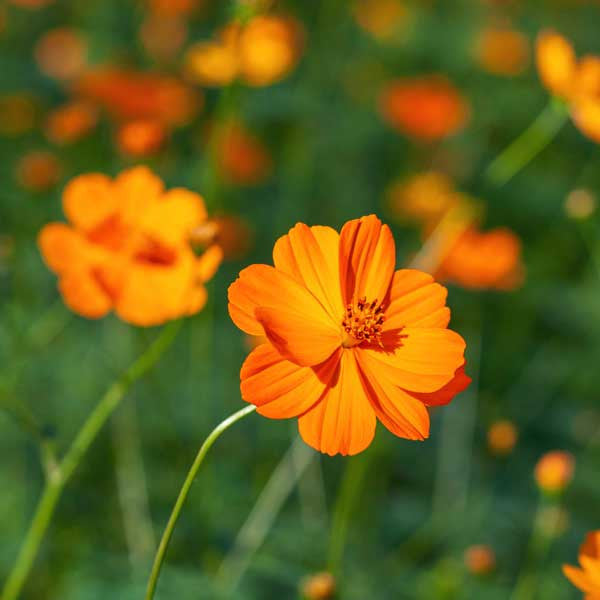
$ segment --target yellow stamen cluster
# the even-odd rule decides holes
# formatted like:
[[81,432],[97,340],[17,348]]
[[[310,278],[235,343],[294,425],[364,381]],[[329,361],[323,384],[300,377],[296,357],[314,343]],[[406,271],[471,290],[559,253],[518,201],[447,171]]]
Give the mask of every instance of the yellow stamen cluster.
[[377,298],[368,304],[366,297],[358,299],[356,306],[349,304],[346,309],[342,322],[343,329],[347,335],[344,341],[343,345],[349,347],[365,342],[370,343],[376,343],[382,346],[381,335],[381,331],[382,325],[385,319],[383,313],[384,309],[380,304],[379,307]]

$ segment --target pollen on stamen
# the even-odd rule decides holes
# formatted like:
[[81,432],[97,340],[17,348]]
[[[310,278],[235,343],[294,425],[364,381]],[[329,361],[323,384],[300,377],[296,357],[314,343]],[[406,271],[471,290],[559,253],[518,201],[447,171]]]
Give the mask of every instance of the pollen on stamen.
[[342,323],[342,327],[345,333],[344,339],[342,343],[344,347],[352,347],[360,344],[364,342],[369,343],[375,343],[382,347],[384,346],[381,339],[382,329],[382,325],[385,319],[383,306],[379,305],[377,298],[371,302],[367,302],[366,296],[357,300],[355,307],[350,303],[346,308]]

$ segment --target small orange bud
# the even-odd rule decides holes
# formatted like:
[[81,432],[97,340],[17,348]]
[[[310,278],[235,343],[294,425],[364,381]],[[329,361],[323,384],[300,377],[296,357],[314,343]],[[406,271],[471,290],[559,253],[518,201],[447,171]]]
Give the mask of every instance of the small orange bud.
[[61,172],[61,166],[58,160],[54,154],[43,151],[35,151],[27,154],[18,161],[16,168],[16,176],[19,183],[23,188],[33,191],[42,191],[50,188],[58,182]]
[[122,153],[133,157],[140,157],[152,155],[159,151],[165,142],[166,136],[165,126],[160,121],[153,119],[138,119],[127,122],[120,127],[117,134],[117,146]]
[[522,73],[526,68],[529,62],[529,43],[525,35],[508,27],[490,27],[483,30],[476,41],[474,52],[477,61],[484,70],[495,75],[512,76]]
[[575,462],[573,455],[571,453],[563,451],[552,451],[543,455],[536,465],[534,474],[536,482],[541,490],[549,494],[556,494],[562,492],[570,483],[574,474]]
[[98,112],[93,105],[83,102],[79,102],[75,101],[60,107],[48,114],[45,124],[45,132],[48,139],[55,144],[61,145],[75,142],[80,139],[88,133],[96,126],[98,119]]
[[511,421],[505,420],[500,420],[493,423],[488,430],[487,436],[488,446],[493,455],[503,456],[510,454],[516,445],[518,438],[518,432],[516,427]]
[[487,545],[474,545],[466,549],[464,556],[465,565],[470,573],[477,575],[484,575],[488,574],[494,570],[496,565],[496,559],[495,554],[491,547]]
[[336,587],[334,576],[327,572],[320,572],[306,578],[301,585],[301,590],[303,597],[307,600],[327,600],[333,598]]

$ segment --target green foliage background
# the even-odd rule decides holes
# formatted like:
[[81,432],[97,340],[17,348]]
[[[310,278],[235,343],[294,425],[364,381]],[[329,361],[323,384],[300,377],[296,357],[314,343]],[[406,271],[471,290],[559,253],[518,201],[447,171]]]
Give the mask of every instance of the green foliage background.
[[[442,163],[455,176],[461,189],[478,197],[487,209],[486,226],[508,225],[522,237],[527,275],[524,288],[510,293],[474,293],[451,287],[452,327],[466,337],[472,388],[434,415],[431,439],[422,444],[396,439],[380,425],[375,442],[363,456],[351,459],[316,456],[284,505],[231,597],[242,599],[296,598],[299,579],[327,566],[332,515],[347,466],[358,480],[339,575],[340,599],[507,599],[524,568],[533,575],[533,599],[556,600],[581,597],[563,577],[559,565],[574,561],[585,532],[600,526],[600,415],[597,392],[600,386],[600,252],[597,215],[582,223],[570,221],[562,209],[567,192],[579,186],[600,192],[599,148],[568,123],[548,149],[510,183],[497,190],[481,178],[486,165],[532,121],[549,100],[532,67],[512,80],[483,73],[471,57],[474,35],[493,17],[508,17],[533,40],[540,28],[555,27],[575,41],[579,52],[600,52],[598,3],[565,1],[497,3],[474,0],[441,0],[414,4],[416,20],[392,45],[382,45],[356,27],[346,1],[289,0],[281,7],[299,18],[306,29],[306,49],[298,68],[285,81],[265,89],[234,88],[226,102],[267,144],[276,162],[273,178],[257,188],[229,188],[211,176],[201,133],[224,91],[206,91],[206,107],[196,121],[176,135],[166,150],[149,163],[169,183],[203,192],[210,209],[240,213],[256,231],[256,247],[242,261],[224,264],[210,286],[210,302],[203,312],[187,320],[173,348],[129,396],[94,445],[65,492],[23,595],[24,599],[141,599],[154,547],[143,544],[148,526],[160,536],[179,487],[202,439],[222,418],[241,407],[237,373],[247,351],[242,336],[227,316],[226,289],[246,263],[269,262],[273,242],[298,221],[339,227],[345,220],[373,212],[391,222],[382,194],[390,180]],[[94,323],[69,314],[58,296],[53,275],[42,264],[35,237],[43,223],[61,218],[60,188],[71,176],[91,170],[115,174],[129,163],[114,151],[109,123],[104,123],[92,136],[58,151],[65,166],[61,184],[46,194],[26,192],[16,185],[13,166],[26,151],[48,146],[39,128],[23,137],[0,139],[0,234],[14,235],[15,251],[0,271],[0,399],[6,410],[0,414],[0,577],[9,572],[44,480],[32,426],[61,451],[109,384],[156,335],[155,330],[134,330],[111,317]],[[296,422],[269,421],[253,414],[226,433],[213,449],[196,482],[172,541],[157,598],[182,600],[220,597],[214,585],[216,572],[272,472],[296,436]],[[41,11],[24,11],[7,4],[7,26],[0,38],[0,93],[31,91],[43,112],[65,100],[64,90],[38,72],[31,52],[35,41],[48,29],[63,24],[83,29],[89,38],[93,63],[114,59],[146,69],[154,66],[136,40],[144,10],[140,4],[121,0],[60,0]],[[386,127],[375,112],[376,92],[390,77],[445,72],[472,102],[472,121],[463,133],[431,148],[417,145]],[[569,526],[540,559],[528,560],[529,541],[539,498],[531,472],[542,453],[557,448],[573,451],[577,459],[576,476],[564,499]],[[125,523],[116,472],[131,455],[142,461],[150,515],[134,509],[135,522]],[[515,452],[506,459],[493,458],[486,448],[485,431],[494,418],[514,419],[521,435]],[[207,38],[237,10],[233,1],[211,3],[190,20],[190,42]],[[481,543],[494,547],[498,569],[486,578],[475,578],[462,566],[465,547]],[[417,231],[392,223],[401,264],[420,247]],[[143,553],[131,556],[132,539]],[[126,472],[124,481],[135,487],[134,476]]]

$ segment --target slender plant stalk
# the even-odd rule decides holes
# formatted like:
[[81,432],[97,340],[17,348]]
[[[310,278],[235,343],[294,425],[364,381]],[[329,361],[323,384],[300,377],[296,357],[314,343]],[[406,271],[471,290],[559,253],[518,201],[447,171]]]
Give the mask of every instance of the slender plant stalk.
[[29,528],[13,567],[8,576],[1,595],[2,600],[14,600],[18,598],[36,557],[43,538],[50,522],[63,489],[101,429],[133,384],[155,365],[164,352],[172,343],[181,325],[181,321],[175,321],[164,328],[159,336],[141,356],[126,370],[124,374],[111,385],[82,426],[65,455],[48,473],[46,482]]
[[201,446],[191,467],[181,488],[158,547],[148,582],[145,600],[151,600],[154,596],[156,586],[161,569],[172,534],[188,495],[193,482],[206,455],[214,443],[220,436],[225,431],[232,425],[257,409],[254,405],[249,405],[232,414],[219,424],[209,435]]
[[553,97],[546,107],[529,127],[498,156],[488,167],[484,175],[491,183],[497,186],[503,186],[534,159],[555,137],[569,117],[568,107],[564,102]]

